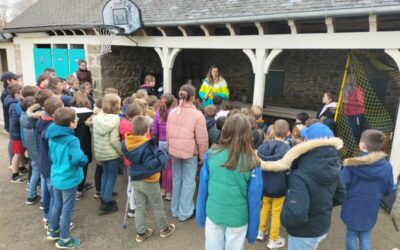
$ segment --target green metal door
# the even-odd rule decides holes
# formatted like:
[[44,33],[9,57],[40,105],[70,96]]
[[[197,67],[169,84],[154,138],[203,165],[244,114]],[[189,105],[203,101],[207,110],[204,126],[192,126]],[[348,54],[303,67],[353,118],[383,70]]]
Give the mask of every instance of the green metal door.
[[51,57],[52,57],[50,48],[34,48],[33,51],[34,56],[35,74],[36,80],[42,72],[46,69],[44,68],[51,68],[52,66],[52,62]]
[[85,59],[85,53],[84,49],[70,49],[69,52],[69,64],[70,74],[72,74],[76,71],[77,71],[79,66],[78,65],[79,60],[84,59]]
[[53,67],[56,72],[57,77],[60,77],[65,78],[68,76],[69,72],[68,53],[68,49],[59,48],[56,48],[52,49],[53,54],[52,57]]

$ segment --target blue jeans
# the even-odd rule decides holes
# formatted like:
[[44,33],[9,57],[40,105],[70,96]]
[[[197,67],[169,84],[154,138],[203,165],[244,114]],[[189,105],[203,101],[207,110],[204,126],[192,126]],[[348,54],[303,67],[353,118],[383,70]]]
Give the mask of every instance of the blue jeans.
[[31,164],[32,174],[29,183],[28,194],[28,198],[34,198],[36,195],[36,191],[37,183],[39,180],[40,175],[39,166],[36,161],[33,161],[32,159]]
[[51,214],[54,201],[54,197],[53,188],[51,184],[50,177],[46,177],[46,179],[42,174],[41,177],[44,182],[45,186],[45,187],[42,192],[43,196],[43,206],[44,218],[47,218],[45,219],[50,220],[51,218]]
[[110,160],[106,161],[102,161],[101,163],[103,170],[101,181],[101,197],[104,202],[108,202],[112,200],[112,193],[114,190],[118,173],[119,165],[120,167],[121,162],[120,158]]
[[173,184],[172,197],[171,210],[173,218],[178,218],[178,220],[185,220],[192,216],[195,207],[194,206],[193,198],[196,186],[195,178],[197,170],[198,156],[193,156],[192,158],[186,159],[181,159],[172,157],[172,168]]
[[296,237],[289,235],[288,240],[288,250],[315,250],[318,248],[319,244],[322,240],[326,238],[327,234],[317,237]]
[[60,239],[66,239],[70,238],[70,224],[72,215],[75,205],[77,188],[75,187],[73,188],[64,190],[60,190],[53,187],[54,197],[54,202],[52,211],[52,215],[50,224],[50,228],[55,231],[60,230]]
[[367,250],[371,249],[371,230],[369,231],[361,232],[352,230],[348,228],[347,227],[346,236],[346,249],[349,250],[356,250],[357,248],[357,239],[359,239],[359,249],[362,250]]
[[241,227],[227,227],[221,226],[214,224],[207,216],[206,220],[205,231],[205,250],[243,250],[244,246],[247,230],[248,225],[247,224]]

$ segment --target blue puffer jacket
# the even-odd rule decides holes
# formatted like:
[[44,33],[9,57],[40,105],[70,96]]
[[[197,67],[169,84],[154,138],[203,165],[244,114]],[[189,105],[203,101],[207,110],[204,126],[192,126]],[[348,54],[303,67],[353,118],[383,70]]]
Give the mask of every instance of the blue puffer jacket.
[[36,125],[34,120],[29,118],[26,112],[22,111],[20,118],[20,123],[24,136],[24,142],[25,140],[24,146],[27,150],[30,158],[33,161],[37,161],[37,147],[34,133],[35,125]]
[[341,173],[342,178],[347,188],[347,197],[342,206],[341,214],[341,218],[348,228],[357,231],[368,231],[372,229],[376,223],[380,201],[382,197],[392,192],[393,186],[393,176],[391,164],[386,159],[385,161],[386,154],[382,152],[376,152],[368,154],[364,153],[359,157],[344,160],[344,167]]
[[50,178],[51,165],[51,161],[49,157],[49,153],[48,140],[46,136],[47,128],[54,122],[53,118],[45,114],[38,121],[36,127],[35,134],[35,138],[37,146],[38,153],[38,161],[40,172],[44,177],[49,178]]
[[12,102],[9,106],[9,134],[11,139],[14,140],[21,140],[21,131],[17,109],[18,105],[18,101],[16,102]]
[[259,157],[263,160],[262,164],[263,190],[263,196],[275,198],[284,197],[287,191],[287,173],[291,166],[284,166],[283,168],[272,163],[273,161],[277,161],[283,158],[283,157],[287,152],[290,148],[290,146],[283,142],[275,140],[271,140],[266,142],[259,147],[257,152]]
[[54,123],[47,128],[46,137],[48,138],[49,148],[49,155],[52,162],[51,169],[51,183],[56,189],[63,190],[74,188],[82,182],[83,178],[83,171],[82,167],[88,162],[88,158],[81,149],[79,139],[74,134],[74,130],[68,127],[58,125]]
[[3,109],[4,113],[4,118],[5,130],[8,132],[10,132],[10,120],[11,118],[9,113],[10,109],[10,107],[12,104],[16,104],[18,101],[17,99],[13,98],[9,95],[7,95],[4,99]]

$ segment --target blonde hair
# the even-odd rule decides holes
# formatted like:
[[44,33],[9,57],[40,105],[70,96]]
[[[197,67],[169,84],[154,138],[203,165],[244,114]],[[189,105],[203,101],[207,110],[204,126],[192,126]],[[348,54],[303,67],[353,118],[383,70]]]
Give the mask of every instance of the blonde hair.
[[155,77],[152,75],[146,75],[144,79],[144,82],[151,82],[155,81]]
[[148,97],[147,91],[143,89],[139,89],[134,96],[136,99],[143,99],[147,96]]
[[87,95],[80,91],[76,92],[71,101],[71,106],[76,107],[82,107],[91,108],[91,105],[89,100],[87,96]]
[[286,138],[287,135],[290,130],[290,129],[289,125],[287,121],[282,119],[279,119],[278,121],[277,119],[273,125],[274,136],[277,137],[282,138]]
[[250,114],[254,116],[256,119],[260,119],[263,115],[263,110],[261,106],[255,105],[256,106],[252,106],[249,111],[250,111]]
[[105,88],[103,94],[104,92],[104,95],[110,94],[114,94],[118,95],[119,93],[119,91],[117,89],[113,88]]
[[140,99],[137,99],[133,102],[135,102],[140,105],[140,106],[142,109],[143,114],[147,114],[148,109],[148,105],[147,101],[139,98]]
[[104,113],[111,114],[116,114],[120,113],[121,104],[121,100],[119,96],[115,94],[106,94],[103,99],[102,104],[102,109]]

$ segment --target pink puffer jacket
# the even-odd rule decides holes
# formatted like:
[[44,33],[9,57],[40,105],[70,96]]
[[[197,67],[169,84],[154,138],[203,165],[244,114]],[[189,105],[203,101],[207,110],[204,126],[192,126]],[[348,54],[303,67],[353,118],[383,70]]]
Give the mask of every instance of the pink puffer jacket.
[[171,111],[168,117],[166,132],[167,130],[167,138],[169,149],[169,154],[177,158],[184,159],[188,159],[196,155],[198,155],[202,161],[205,153],[208,149],[208,136],[205,118],[201,112],[197,110],[193,103],[186,102]]

